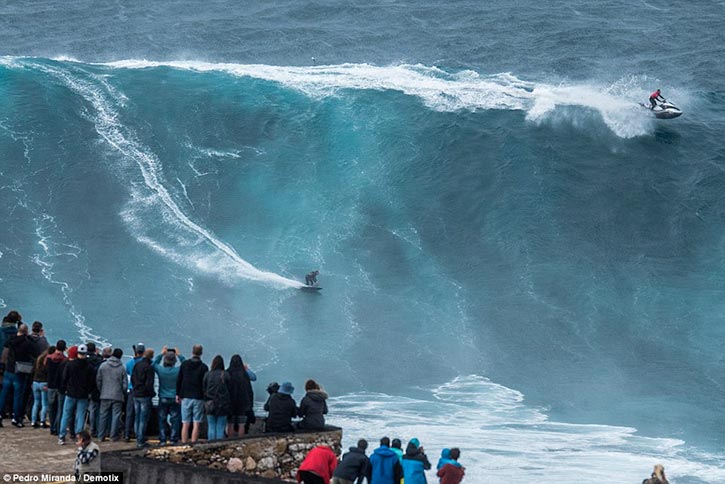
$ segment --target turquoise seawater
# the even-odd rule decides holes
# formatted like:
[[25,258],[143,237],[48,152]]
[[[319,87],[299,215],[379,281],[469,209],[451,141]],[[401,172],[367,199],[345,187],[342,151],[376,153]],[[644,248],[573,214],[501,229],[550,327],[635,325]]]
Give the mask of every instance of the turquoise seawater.
[[[446,2],[288,2],[242,6],[232,2],[156,2],[149,4],[76,2],[6,2],[0,10],[0,309],[19,309],[27,321],[44,320],[51,339],[94,340],[128,348],[139,340],[151,347],[205,345],[207,358],[240,352],[259,374],[258,399],[269,381],[293,380],[301,393],[304,378],[316,377],[334,397],[329,421],[345,426],[345,440],[419,437],[433,458],[443,446],[461,446],[469,482],[577,482],[606,475],[614,482],[641,481],[660,460],[674,483],[725,482],[723,271],[725,220],[725,116],[725,5],[721,2]],[[677,120],[657,121],[638,105],[657,87],[686,113]],[[321,294],[297,291],[306,271],[320,269]]]

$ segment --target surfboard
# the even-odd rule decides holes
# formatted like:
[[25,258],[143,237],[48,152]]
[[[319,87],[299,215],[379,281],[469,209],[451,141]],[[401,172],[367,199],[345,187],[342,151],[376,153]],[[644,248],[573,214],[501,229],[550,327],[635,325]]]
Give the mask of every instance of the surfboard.
[[314,292],[318,291],[322,289],[322,287],[316,286],[303,286],[299,288],[303,291],[310,292]]

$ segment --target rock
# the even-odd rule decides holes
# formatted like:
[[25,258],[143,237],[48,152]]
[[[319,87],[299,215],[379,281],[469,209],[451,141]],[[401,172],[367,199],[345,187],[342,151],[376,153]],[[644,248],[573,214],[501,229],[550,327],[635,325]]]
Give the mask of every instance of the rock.
[[225,469],[225,465],[221,462],[214,462],[207,466],[211,469],[221,470]]
[[234,457],[232,458],[231,458],[227,464],[227,469],[231,472],[242,472],[244,469],[244,465],[241,459]]
[[277,477],[277,475],[275,471],[271,470],[267,470],[261,473],[261,475],[262,477],[270,479]]
[[255,461],[252,457],[247,457],[245,464],[245,469],[248,471],[254,471],[257,467],[257,465]]
[[200,466],[208,466],[210,462],[210,461],[205,459],[201,459],[201,460],[196,461],[196,464]]
[[275,454],[280,455],[286,452],[288,446],[288,442],[284,439],[277,439],[276,443],[275,444]]
[[220,456],[226,458],[230,458],[235,454],[235,450],[232,448],[228,448],[219,452]]
[[179,453],[176,453],[169,456],[168,460],[169,462],[174,463],[180,463],[184,460],[184,455]]
[[268,456],[259,460],[257,464],[260,471],[261,470],[265,470],[274,468],[276,465],[276,456]]

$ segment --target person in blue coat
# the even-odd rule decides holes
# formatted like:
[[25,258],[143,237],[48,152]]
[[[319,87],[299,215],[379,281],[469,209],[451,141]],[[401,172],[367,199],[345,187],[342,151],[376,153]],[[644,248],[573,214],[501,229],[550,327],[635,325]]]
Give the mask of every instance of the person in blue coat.
[[405,478],[405,484],[428,484],[425,475],[425,471],[431,469],[431,464],[417,438],[412,438],[408,444],[402,460],[402,465]]
[[399,484],[404,474],[403,469],[396,453],[390,449],[390,439],[384,436],[380,441],[380,447],[374,450],[370,458],[370,473],[369,484]]

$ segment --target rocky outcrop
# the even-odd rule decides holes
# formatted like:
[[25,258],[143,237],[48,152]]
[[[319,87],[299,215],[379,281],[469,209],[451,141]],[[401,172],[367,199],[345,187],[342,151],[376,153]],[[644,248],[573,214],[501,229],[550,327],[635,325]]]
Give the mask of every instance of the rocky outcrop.
[[342,435],[342,430],[332,427],[325,431],[288,434],[273,434],[187,446],[164,447],[147,450],[143,458],[166,462],[187,465],[263,477],[273,479],[294,480],[297,469],[309,451],[315,446],[326,445],[332,448],[335,453],[339,455]]

